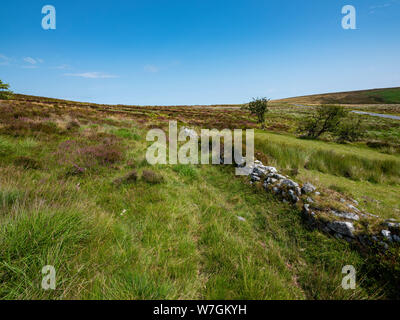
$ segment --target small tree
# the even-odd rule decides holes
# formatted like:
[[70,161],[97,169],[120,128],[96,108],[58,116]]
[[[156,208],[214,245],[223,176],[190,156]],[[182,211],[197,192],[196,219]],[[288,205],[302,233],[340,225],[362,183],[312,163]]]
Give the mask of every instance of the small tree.
[[259,98],[257,99],[253,98],[253,101],[243,107],[246,110],[250,111],[251,114],[257,116],[257,120],[259,124],[261,124],[262,129],[266,128],[265,127],[265,113],[268,112],[268,103],[271,99],[263,98]]
[[305,137],[315,139],[319,137],[325,133],[334,133],[336,130],[340,122],[346,117],[347,117],[348,113],[342,106],[318,106],[314,114],[309,118],[299,127],[298,132],[304,133]]
[[9,99],[12,95],[12,91],[9,90],[9,84],[3,83],[1,79],[0,82],[0,99]]

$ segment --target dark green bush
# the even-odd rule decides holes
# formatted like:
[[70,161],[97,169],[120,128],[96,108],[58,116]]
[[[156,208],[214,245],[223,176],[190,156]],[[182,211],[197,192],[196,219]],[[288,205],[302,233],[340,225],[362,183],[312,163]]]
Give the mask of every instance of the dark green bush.
[[298,130],[304,137],[308,138],[315,139],[319,137],[325,133],[334,133],[337,129],[337,127],[344,117],[345,118],[349,113],[341,106],[319,106],[313,115],[307,119],[304,123],[299,126]]
[[264,130],[265,126],[265,114],[268,110],[268,105],[269,99],[265,98],[257,98],[259,99],[254,99],[248,104],[243,107],[243,109],[250,111],[251,114],[256,116],[257,118],[258,123],[261,124],[261,125]]

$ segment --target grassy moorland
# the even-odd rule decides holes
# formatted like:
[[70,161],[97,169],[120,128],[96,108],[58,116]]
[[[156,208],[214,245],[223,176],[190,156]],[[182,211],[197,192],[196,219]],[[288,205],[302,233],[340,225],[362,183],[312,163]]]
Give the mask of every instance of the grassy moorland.
[[[238,108],[219,108],[108,106],[23,96],[16,96],[16,100],[0,101],[0,295],[2,299],[373,299],[398,297],[398,289],[393,287],[392,279],[376,259],[318,231],[308,229],[297,209],[280,202],[271,195],[250,186],[246,178],[234,178],[234,168],[218,166],[150,165],[145,160],[146,134],[150,127],[167,128],[169,120],[178,120],[180,124],[200,128],[256,128],[256,120]],[[369,136],[364,141],[346,145],[325,141],[300,140],[294,135],[296,124],[311,110],[283,104],[275,104],[267,117],[267,131],[256,131],[256,149],[258,157],[296,175],[297,179],[315,182],[327,194],[330,188],[358,199],[369,210],[388,217],[399,216],[399,157],[395,137],[389,147],[382,147],[388,127],[392,129],[391,138],[399,134],[400,126],[388,119],[366,119]],[[46,265],[54,265],[57,272],[57,287],[55,291],[44,291],[41,287],[41,268]],[[357,289],[346,291],[341,288],[342,268],[346,265],[354,265],[357,271]],[[375,145],[368,144],[371,135]]]
[[280,102],[315,104],[400,104],[400,88],[390,88],[376,89],[355,91],[334,93],[321,94],[297,97],[278,100]]

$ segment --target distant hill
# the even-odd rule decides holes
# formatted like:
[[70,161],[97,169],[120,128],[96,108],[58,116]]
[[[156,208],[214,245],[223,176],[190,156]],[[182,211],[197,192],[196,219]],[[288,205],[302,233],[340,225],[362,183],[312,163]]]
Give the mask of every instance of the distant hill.
[[305,96],[296,97],[277,100],[274,102],[287,102],[291,103],[312,104],[400,104],[400,87],[396,87],[394,88],[374,89],[368,90],[354,91],[334,93],[320,94]]

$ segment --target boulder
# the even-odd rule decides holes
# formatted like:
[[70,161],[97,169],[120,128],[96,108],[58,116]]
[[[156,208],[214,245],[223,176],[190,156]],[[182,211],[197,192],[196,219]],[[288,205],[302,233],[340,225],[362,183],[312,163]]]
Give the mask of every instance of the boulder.
[[354,226],[353,224],[349,222],[336,221],[328,224],[328,228],[332,230],[333,231],[345,236],[352,238],[354,238],[354,230],[355,232]]
[[292,188],[294,189],[300,186],[295,182],[289,179],[285,179],[282,181],[282,185],[284,185],[288,187],[288,188]]
[[305,183],[307,184],[304,184],[301,190],[302,190],[303,194],[309,194],[315,191],[316,189],[316,187],[310,183]]
[[390,242],[392,242],[392,236],[390,231],[388,230],[382,230],[381,233],[384,238]]

